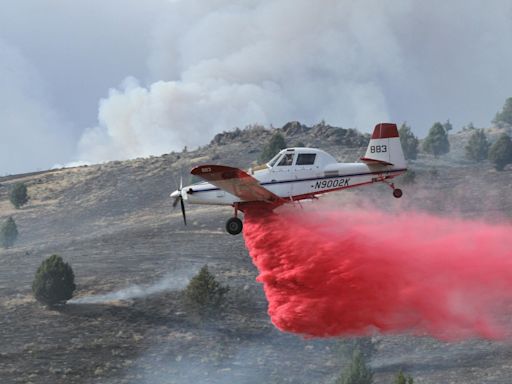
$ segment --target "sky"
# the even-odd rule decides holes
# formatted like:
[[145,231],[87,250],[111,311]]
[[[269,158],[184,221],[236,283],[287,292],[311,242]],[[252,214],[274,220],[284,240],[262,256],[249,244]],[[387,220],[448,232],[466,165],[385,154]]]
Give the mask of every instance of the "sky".
[[322,0],[87,0],[19,0],[3,2],[0,8],[0,175],[46,169],[58,165],[92,163],[156,155],[207,144],[216,133],[251,124],[280,126],[295,119],[310,125],[323,120],[332,125],[370,132],[375,124],[383,121],[408,122],[419,137],[424,137],[433,122],[450,120],[456,129],[471,122],[478,127],[487,127],[508,96],[512,96],[512,3],[508,0],[462,0],[421,2],[412,0]]

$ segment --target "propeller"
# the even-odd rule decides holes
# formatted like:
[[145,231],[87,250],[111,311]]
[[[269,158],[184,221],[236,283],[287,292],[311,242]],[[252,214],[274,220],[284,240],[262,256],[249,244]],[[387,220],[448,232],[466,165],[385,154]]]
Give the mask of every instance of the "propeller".
[[180,185],[178,190],[178,194],[176,194],[175,199],[173,203],[173,207],[174,209],[177,205],[179,200],[183,219],[185,226],[187,225],[185,207],[182,195],[183,181],[182,176],[180,179]]

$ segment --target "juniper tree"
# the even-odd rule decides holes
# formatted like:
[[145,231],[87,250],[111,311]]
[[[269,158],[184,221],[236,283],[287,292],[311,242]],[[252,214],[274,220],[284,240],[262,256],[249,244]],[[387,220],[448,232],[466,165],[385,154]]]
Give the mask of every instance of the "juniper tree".
[[433,154],[436,158],[440,155],[448,153],[450,149],[450,145],[448,140],[448,136],[446,131],[442,124],[437,121],[430,129],[428,134],[423,143],[423,150],[427,153]]
[[394,383],[392,384],[414,384],[414,380],[413,380],[412,376],[409,375],[405,376],[402,370],[400,370],[395,377]]
[[399,133],[401,145],[404,153],[405,158],[408,159],[414,160],[417,158],[418,148],[418,144],[419,142],[416,136],[412,133],[411,128],[404,121],[399,129]]
[[453,126],[450,121],[449,118],[443,125],[443,127],[447,133],[452,130],[453,130]]
[[64,304],[67,300],[71,299],[76,288],[74,281],[74,273],[70,265],[64,262],[60,256],[54,254],[43,261],[37,270],[35,276],[32,286],[32,290],[35,297],[38,301],[51,307],[57,304]]
[[9,217],[0,227],[0,245],[5,248],[12,246],[15,242],[18,236],[17,226],[13,218]]
[[336,384],[373,384],[373,372],[366,364],[364,360],[363,356],[359,350],[355,350],[353,354],[352,360],[350,364],[344,371],[341,376],[336,382]]
[[185,305],[194,313],[202,316],[216,314],[221,309],[225,302],[225,295],[229,290],[229,286],[223,286],[216,280],[214,275],[210,273],[207,265],[204,265],[195,277],[191,279],[184,292]]
[[286,142],[283,136],[279,133],[275,133],[267,144],[263,149],[260,155],[259,160],[261,163],[266,162],[273,158],[280,150],[286,148]]
[[9,198],[14,207],[18,209],[22,206],[27,203],[29,198],[28,199],[27,189],[26,185],[23,183],[16,183],[12,188],[9,194]]
[[512,142],[510,138],[507,134],[502,134],[499,138],[491,147],[489,151],[489,159],[495,166],[495,170],[502,171],[506,165],[512,163]]
[[476,162],[480,162],[488,158],[488,154],[490,145],[484,132],[482,128],[474,132],[469,139],[468,143],[465,147],[465,153],[467,158]]
[[500,125],[500,123],[504,123],[510,125],[512,125],[512,97],[511,97],[506,100],[502,109],[501,112],[498,112],[493,120],[493,123]]

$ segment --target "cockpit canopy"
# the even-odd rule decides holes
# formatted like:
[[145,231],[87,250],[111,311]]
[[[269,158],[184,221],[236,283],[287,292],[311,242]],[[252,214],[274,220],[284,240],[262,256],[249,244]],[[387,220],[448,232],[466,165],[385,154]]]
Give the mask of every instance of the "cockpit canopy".
[[337,162],[334,158],[325,152],[321,150],[313,148],[288,148],[283,150],[282,150],[267,163],[267,167],[278,169],[282,167],[299,166],[313,166],[324,165],[328,163]]

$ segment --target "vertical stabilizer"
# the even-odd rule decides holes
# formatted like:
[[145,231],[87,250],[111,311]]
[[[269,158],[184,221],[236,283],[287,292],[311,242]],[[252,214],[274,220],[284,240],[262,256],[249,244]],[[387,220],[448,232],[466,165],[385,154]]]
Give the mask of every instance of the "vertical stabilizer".
[[398,130],[396,124],[392,123],[381,123],[376,125],[369,143],[365,156],[361,160],[367,163],[372,163],[386,165],[392,165],[397,168],[405,168],[406,164],[401,145]]

